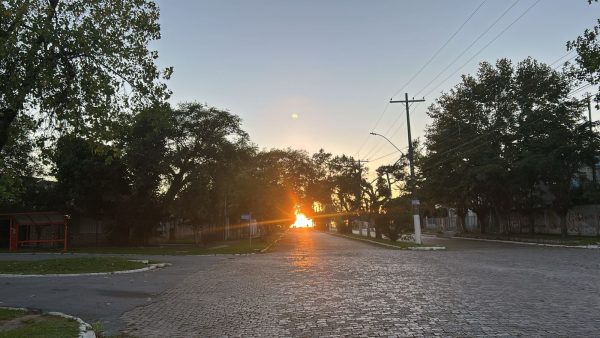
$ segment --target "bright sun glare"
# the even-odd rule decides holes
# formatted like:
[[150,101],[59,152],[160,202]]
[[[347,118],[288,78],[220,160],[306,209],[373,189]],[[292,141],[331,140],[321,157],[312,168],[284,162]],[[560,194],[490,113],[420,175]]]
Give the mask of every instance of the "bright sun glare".
[[297,213],[295,222],[290,226],[293,228],[309,228],[313,227],[313,221],[305,216],[305,215],[301,213]]

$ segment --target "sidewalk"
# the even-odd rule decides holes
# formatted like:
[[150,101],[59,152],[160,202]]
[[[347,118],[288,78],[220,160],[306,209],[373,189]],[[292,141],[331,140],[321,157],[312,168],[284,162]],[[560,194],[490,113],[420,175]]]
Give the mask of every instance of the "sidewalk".
[[537,239],[537,242],[532,241],[528,241],[525,239],[495,239],[489,238],[475,237],[463,236],[457,235],[450,238],[458,239],[478,241],[494,242],[501,243],[517,244],[524,245],[537,246],[554,247],[571,248],[594,249],[600,249],[600,244],[588,244],[580,245],[562,244],[552,243],[547,241],[543,239]]

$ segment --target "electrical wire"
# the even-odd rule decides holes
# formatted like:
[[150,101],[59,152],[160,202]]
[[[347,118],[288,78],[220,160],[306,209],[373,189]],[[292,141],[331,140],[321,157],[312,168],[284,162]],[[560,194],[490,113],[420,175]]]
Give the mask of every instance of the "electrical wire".
[[[475,9],[463,22],[446,41],[429,59],[411,78],[408,82],[404,84],[401,88],[392,95],[392,97],[396,96],[400,92],[417,77],[454,38],[474,16],[483,6],[488,0],[483,0]],[[389,106],[389,101],[387,103],[374,125],[370,130],[374,131],[378,126],[386,112]],[[361,144],[356,154],[358,156],[363,147],[365,146],[368,141],[368,135]],[[515,1],[518,2],[519,0]]]
[[474,40],[471,43],[467,48],[463,50],[463,51],[429,82],[425,86],[424,88],[420,90],[417,96],[425,89],[435,82],[439,77],[449,69],[480,40],[484,36],[494,27],[495,27],[498,22],[513,8],[518,4],[520,0],[517,0],[509,7],[484,31]]
[[454,38],[462,29],[473,17],[481,8],[488,0],[483,0],[477,7],[463,22],[446,41],[428,60],[401,88],[391,96],[394,97],[410,84],[439,54]]
[[[485,45],[462,65],[438,84],[438,85],[425,94],[424,96],[428,96],[430,94],[442,85],[451,77],[463,68],[477,56],[482,52],[494,42],[510,28],[524,16],[534,7],[542,0],[537,0],[530,6],[520,15],[491,40]],[[418,96],[423,90],[422,90],[416,95]]]

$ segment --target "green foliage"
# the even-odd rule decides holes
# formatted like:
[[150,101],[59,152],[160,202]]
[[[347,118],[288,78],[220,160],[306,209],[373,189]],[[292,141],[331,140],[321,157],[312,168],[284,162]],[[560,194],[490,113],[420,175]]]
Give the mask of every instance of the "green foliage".
[[79,337],[79,323],[72,319],[64,318],[57,316],[34,314],[26,311],[16,310],[0,309],[3,318],[8,318],[1,321],[13,319],[19,321],[15,328],[0,331],[0,337],[12,338],[16,337],[49,338]]
[[463,81],[448,93],[441,96],[427,113],[434,121],[427,131],[427,155],[419,162],[424,179],[422,192],[429,199],[443,205],[463,210],[470,208],[480,216],[482,232],[487,230],[487,219],[491,212],[497,226],[502,222],[497,218],[514,208],[528,215],[536,208],[549,204],[563,216],[573,203],[573,190],[572,181],[581,167],[592,164],[598,145],[598,136],[590,133],[580,106],[568,97],[572,84],[566,76],[532,59],[523,60],[515,69],[507,59],[498,60],[495,67],[486,63],[481,64],[477,77],[463,75]]
[[158,52],[148,50],[149,43],[160,38],[159,11],[155,3],[149,0],[69,1],[57,1],[35,0],[29,1],[7,0],[0,2],[0,150],[8,143],[10,127],[18,116],[28,113],[36,119],[38,126],[43,123],[55,130],[81,133],[99,140],[110,140],[112,128],[118,117],[132,106],[146,105],[150,102],[161,102],[169,96],[166,86],[158,81],[161,77],[167,79],[173,70],[169,68],[162,72],[155,67]]
[[33,121],[26,116],[20,116],[11,126],[8,131],[10,138],[9,142],[4,147],[0,149],[0,206],[11,206],[18,204],[27,189],[25,179],[36,173],[36,160],[33,155],[34,145],[32,133],[34,126]]
[[54,156],[56,167],[55,176],[67,205],[71,207],[71,211],[85,213],[92,216],[101,217],[103,213],[110,213],[115,210],[124,195],[128,193],[128,185],[125,179],[125,167],[118,151],[113,148],[91,142],[72,135],[67,135],[59,138]]
[[[583,34],[572,41],[567,42],[567,50],[575,50],[578,54],[575,60],[576,65],[569,68],[570,74],[581,81],[596,85],[600,85],[600,19],[598,19],[597,23],[594,27],[585,30]],[[600,103],[600,87],[597,87],[596,101]],[[588,0],[589,4],[592,5],[592,0]]]

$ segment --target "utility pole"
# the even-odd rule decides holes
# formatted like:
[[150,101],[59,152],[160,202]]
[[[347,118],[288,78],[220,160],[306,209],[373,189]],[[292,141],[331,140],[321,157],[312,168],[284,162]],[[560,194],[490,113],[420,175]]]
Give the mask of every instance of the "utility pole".
[[[592,121],[592,115],[591,117],[592,110],[591,99],[591,95],[588,95],[588,104],[589,124],[589,128],[591,133],[593,132]],[[597,184],[596,171],[597,158],[595,157],[594,157],[594,161],[592,164],[592,181]]]
[[410,122],[409,103],[420,102],[424,102],[426,99],[415,99],[409,100],[407,92],[405,94],[405,100],[396,100],[390,99],[390,103],[405,103],[406,105],[407,128],[408,134],[408,154],[410,166],[411,182],[411,189],[412,201],[411,201],[413,212],[413,219],[415,234],[415,241],[417,244],[421,244],[421,229],[420,222],[419,205],[420,203],[416,195],[416,182],[414,170],[414,152],[412,142]]

